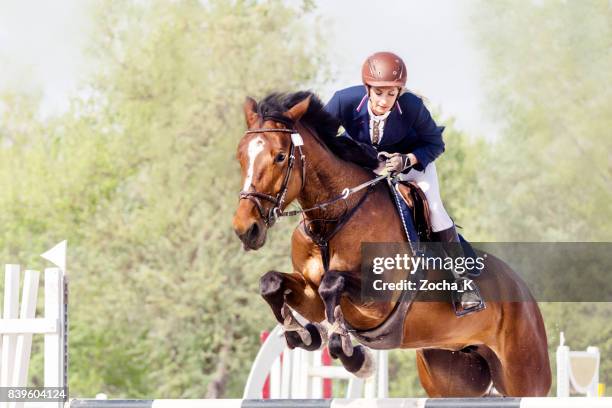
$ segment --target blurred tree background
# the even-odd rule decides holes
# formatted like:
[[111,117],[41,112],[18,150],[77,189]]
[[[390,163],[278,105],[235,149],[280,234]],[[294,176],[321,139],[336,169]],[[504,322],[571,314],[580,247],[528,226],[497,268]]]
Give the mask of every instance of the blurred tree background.
[[[288,240],[294,221],[282,222],[273,229],[266,247],[256,253],[244,253],[230,226],[240,184],[235,148],[244,128],[242,103],[246,94],[259,98],[272,91],[316,88],[330,79],[324,27],[314,17],[311,1],[288,3],[278,0],[144,2],[125,0],[99,3],[95,10],[96,29],[89,52],[98,69],[66,113],[43,121],[37,114],[41,95],[12,89],[0,89],[0,223],[0,259],[34,266],[41,263],[34,257],[60,240],[69,239],[70,311],[70,394],[88,397],[103,391],[113,397],[153,398],[240,397],[249,368],[259,346],[259,332],[275,324],[257,289],[259,277],[268,269],[289,270]],[[611,12],[608,1],[477,1],[472,4],[474,37],[485,55],[490,111],[505,126],[496,140],[465,134],[454,127],[452,118],[443,118],[447,150],[438,163],[445,204],[470,241],[610,241],[612,184],[611,92],[612,58]],[[612,329],[609,304],[553,304],[542,304],[552,352],[558,343],[558,331],[564,330],[573,349],[597,344],[603,353],[601,382],[612,381]],[[392,396],[424,395],[417,380],[413,351],[394,351],[391,358]],[[36,355],[32,372],[41,372],[42,360]]]
[[89,84],[85,98],[75,99],[70,112],[46,122],[36,121],[37,95],[4,94],[0,154],[0,179],[4,192],[0,198],[2,233],[0,237],[1,258],[32,265],[40,262],[32,255],[67,237],[70,247],[70,386],[72,395],[92,395],[103,391],[112,396],[165,397],[239,396],[258,345],[260,329],[273,326],[273,319],[258,295],[258,278],[268,269],[286,270],[289,266],[286,238],[291,226],[282,222],[271,234],[271,244],[255,255],[243,251],[230,226],[240,186],[235,150],[244,129],[242,104],[246,95],[262,96],[271,91],[299,89],[311,83],[319,72],[316,68],[322,55],[313,51],[324,47],[316,33],[308,31],[298,17],[310,11],[309,2],[291,7],[280,1],[212,1],[101,2],[96,9],[97,30],[90,51],[99,68]]
[[[489,1],[479,0],[474,5],[471,20],[475,39],[482,49],[486,64],[489,111],[504,126],[500,136],[491,146],[478,181],[483,187],[483,194],[478,202],[479,216],[473,219],[485,233],[481,239],[497,241],[612,241],[612,103],[612,8],[612,4],[605,0],[586,0],[578,2],[566,2],[551,0]],[[601,353],[600,382],[608,385],[607,396],[612,380],[612,303],[541,303],[547,329],[550,355],[554,366],[554,353],[559,341],[559,332],[564,330],[568,344],[573,348],[583,349],[590,345],[598,345]]]

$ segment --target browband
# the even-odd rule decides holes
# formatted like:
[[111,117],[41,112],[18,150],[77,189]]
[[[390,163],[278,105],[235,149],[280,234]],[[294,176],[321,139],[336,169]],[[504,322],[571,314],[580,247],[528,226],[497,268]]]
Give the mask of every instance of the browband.
[[283,115],[262,115],[262,121],[270,120],[278,122],[283,124],[290,128],[294,128],[295,122],[291,119]]

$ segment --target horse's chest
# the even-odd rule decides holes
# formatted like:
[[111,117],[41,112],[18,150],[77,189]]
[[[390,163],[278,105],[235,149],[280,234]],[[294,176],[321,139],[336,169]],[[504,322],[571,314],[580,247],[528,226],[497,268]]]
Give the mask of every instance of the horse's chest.
[[337,252],[331,254],[330,263],[329,269],[332,270],[345,272],[358,271],[360,268],[360,253],[355,253]]
[[[307,259],[303,264],[302,273],[307,281],[311,282],[315,286],[319,286],[324,274],[324,269],[322,259],[320,256],[315,256]],[[360,265],[360,261],[357,257],[346,256],[346,254],[332,251],[328,270],[341,271],[345,272],[359,270]]]
[[306,280],[310,282],[317,287],[319,286],[324,273],[322,261],[321,261],[320,257],[311,257],[306,260],[303,266],[302,273]]

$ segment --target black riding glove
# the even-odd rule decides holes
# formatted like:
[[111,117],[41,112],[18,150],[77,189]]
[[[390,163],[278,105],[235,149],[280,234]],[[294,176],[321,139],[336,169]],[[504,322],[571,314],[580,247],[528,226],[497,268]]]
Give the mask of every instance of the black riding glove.
[[388,173],[393,175],[397,174],[410,167],[411,165],[409,156],[406,154],[394,153],[390,154],[386,152],[382,152],[378,155],[386,159],[385,164],[385,169]]

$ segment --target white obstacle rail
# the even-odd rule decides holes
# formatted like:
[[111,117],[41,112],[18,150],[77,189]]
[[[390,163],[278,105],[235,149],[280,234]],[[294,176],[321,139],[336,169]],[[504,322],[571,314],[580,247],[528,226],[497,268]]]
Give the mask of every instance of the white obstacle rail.
[[585,397],[563,398],[500,398],[403,398],[375,399],[292,399],[267,400],[241,399],[219,399],[215,400],[197,399],[190,400],[168,399],[146,400],[73,400],[70,404],[70,408],[371,408],[375,407],[380,408],[610,408],[612,404],[612,398],[589,398]]
[[[4,277],[4,296],[2,317],[0,321],[0,387],[5,390],[8,388],[27,387],[28,374],[33,335],[44,335],[44,387],[65,387],[67,382],[66,374],[67,360],[67,288],[64,275],[66,242],[64,241],[41,256],[56,264],[58,267],[44,269],[44,317],[35,317],[40,273],[34,270],[26,270],[23,279],[21,305],[19,294],[21,279],[21,266],[12,264],[6,265]],[[0,408],[14,408],[43,406],[47,407],[64,405],[60,402],[55,403],[33,402],[28,403],[0,401]]]
[[599,384],[599,375],[600,353],[597,347],[588,347],[586,351],[572,351],[565,343],[564,332],[560,333],[560,344],[557,349],[556,353],[557,369],[557,397],[570,397],[570,391],[590,397],[596,397],[600,394],[598,390]]
[[[277,325],[262,345],[251,368],[244,391],[243,398],[262,398],[262,389],[269,373],[271,399],[282,398],[322,398],[322,379],[336,379],[348,381],[345,398],[386,398],[388,394],[388,358],[387,351],[372,351],[376,364],[376,374],[366,380],[358,378],[339,366],[326,366],[321,363],[321,351],[310,352],[299,348],[290,350],[286,345],[282,326]],[[303,321],[300,316],[295,317]]]

